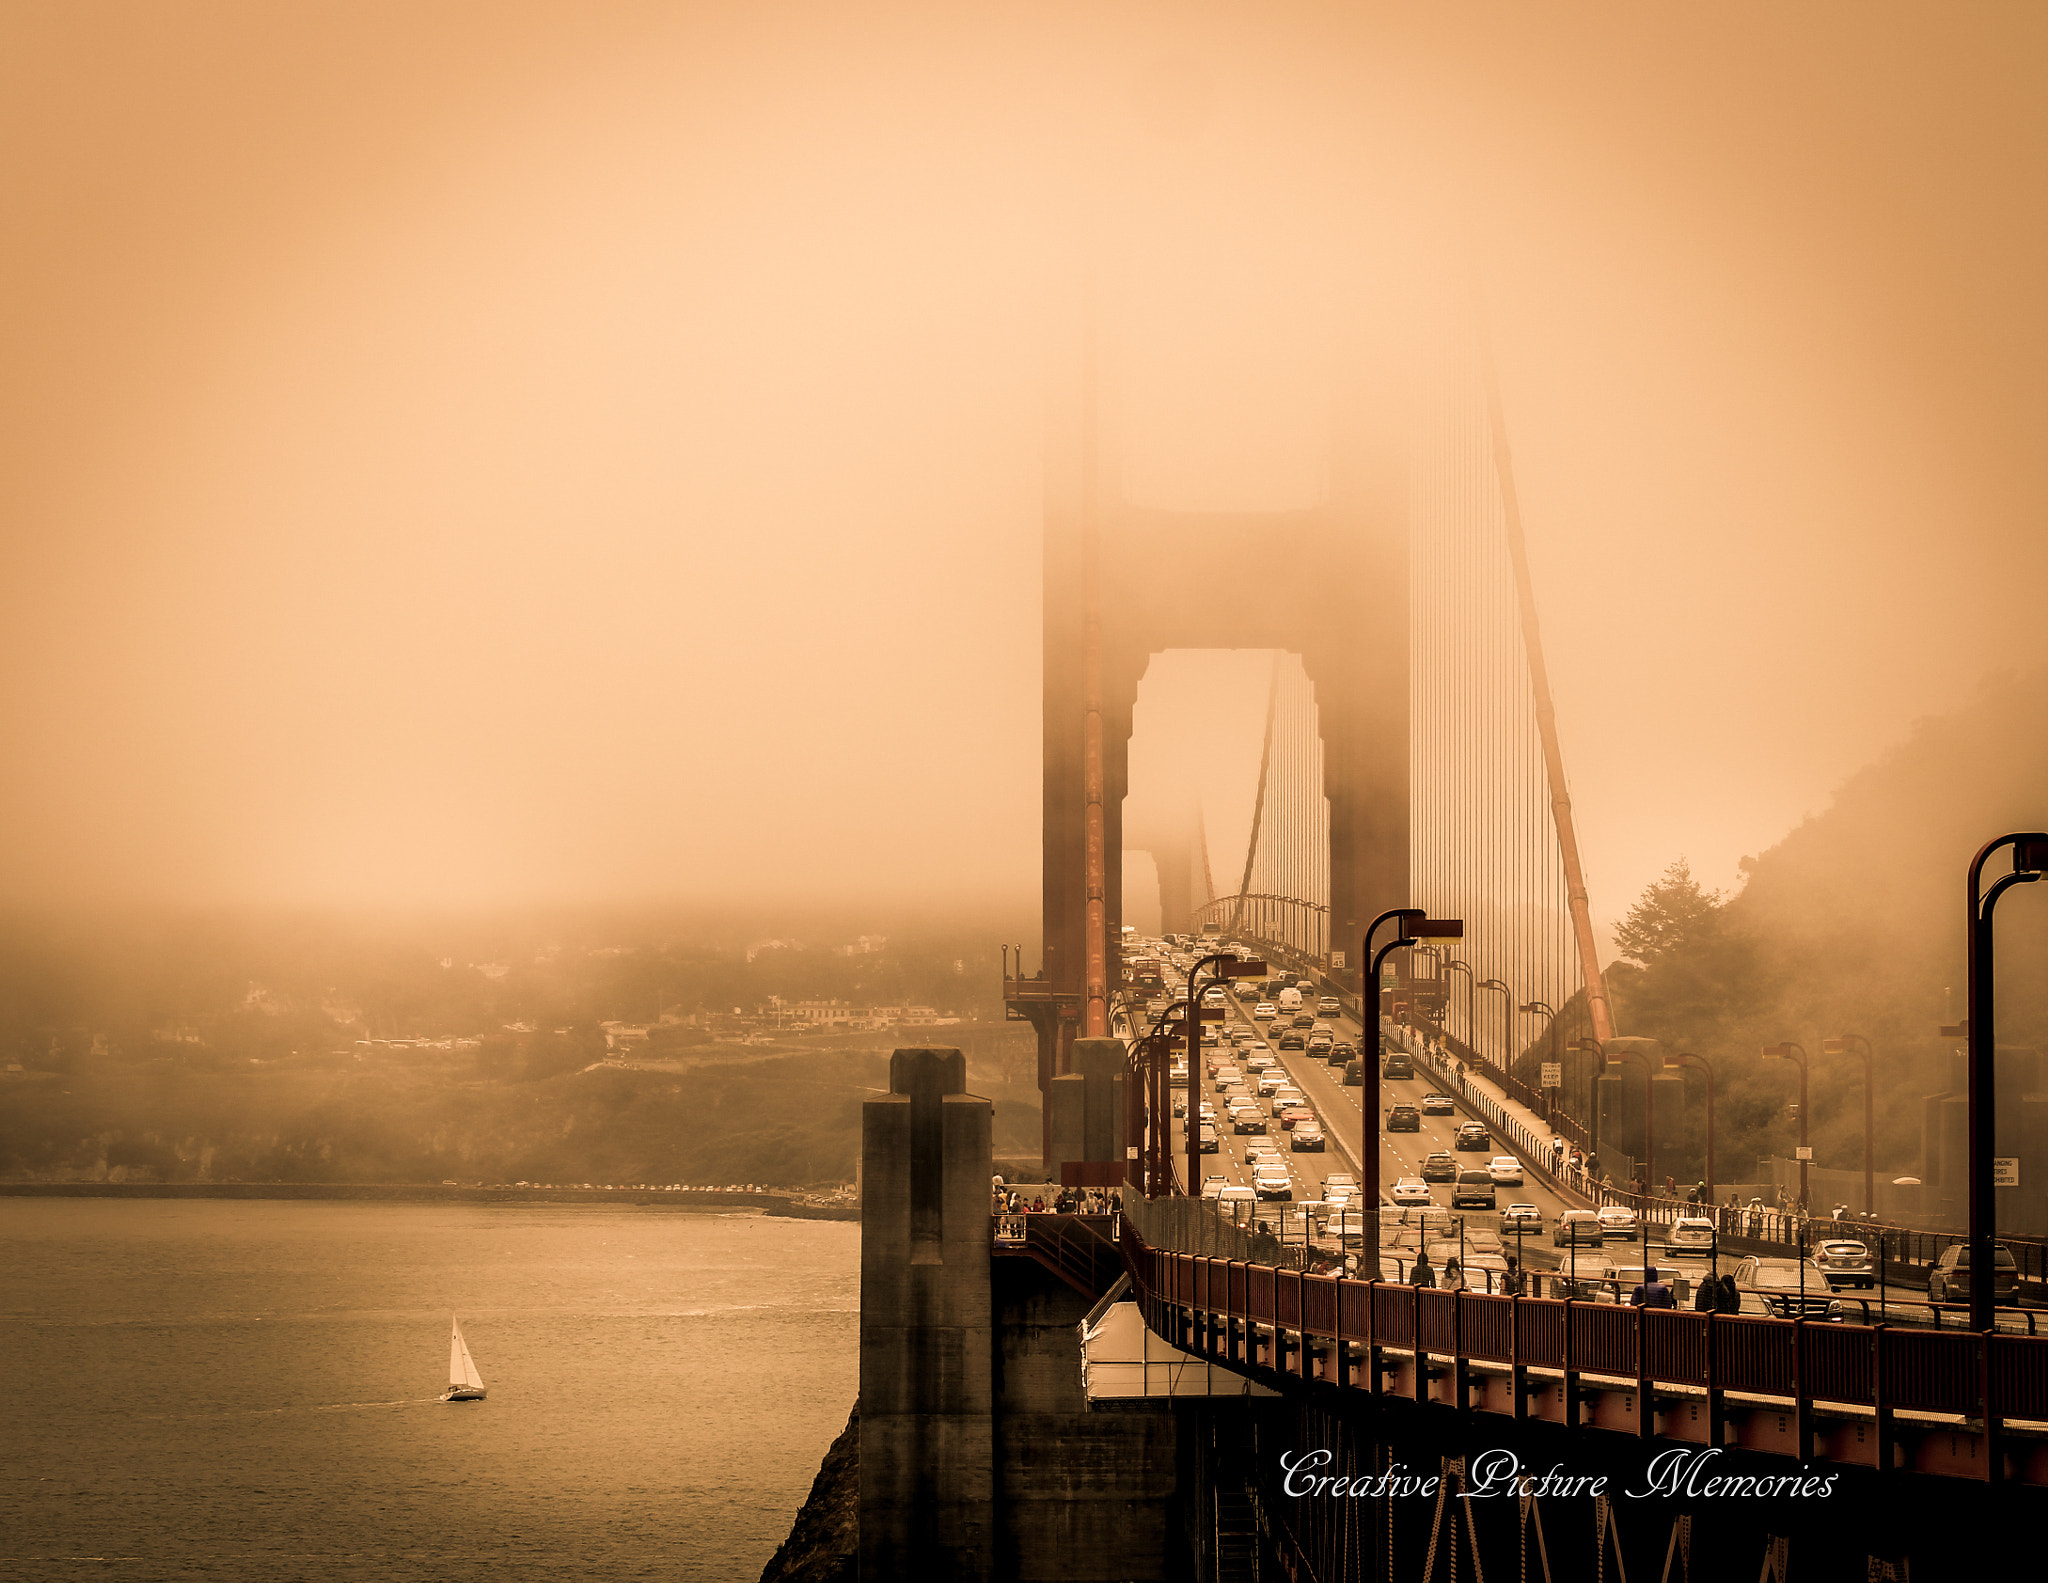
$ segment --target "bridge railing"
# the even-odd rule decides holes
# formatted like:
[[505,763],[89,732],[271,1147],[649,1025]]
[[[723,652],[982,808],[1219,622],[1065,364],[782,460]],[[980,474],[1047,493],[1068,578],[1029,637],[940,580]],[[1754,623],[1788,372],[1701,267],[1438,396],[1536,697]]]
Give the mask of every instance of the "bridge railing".
[[[1347,1389],[1381,1390],[1378,1371],[1361,1360],[1379,1348],[1516,1368],[1531,1367],[1709,1392],[1717,1416],[1729,1391],[1789,1401],[1949,1415],[2048,1423],[2048,1336],[1991,1334],[1624,1307],[1559,1299],[1452,1292],[1259,1266],[1148,1247],[1125,1222],[1121,1251],[1149,1325],[1167,1340],[1250,1373],[1307,1373],[1307,1342],[1328,1342],[1309,1376]],[[1216,1336],[1237,1336],[1218,1358]]]

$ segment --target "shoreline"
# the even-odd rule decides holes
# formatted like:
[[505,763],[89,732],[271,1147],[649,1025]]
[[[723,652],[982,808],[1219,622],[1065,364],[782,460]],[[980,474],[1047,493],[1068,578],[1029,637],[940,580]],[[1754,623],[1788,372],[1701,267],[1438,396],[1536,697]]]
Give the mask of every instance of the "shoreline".
[[0,1196],[43,1198],[186,1199],[512,1204],[548,1203],[621,1205],[703,1212],[754,1210],[766,1217],[850,1221],[861,1218],[857,1201],[808,1202],[792,1194],[776,1192],[722,1192],[710,1190],[649,1191],[644,1189],[489,1187],[425,1184],[0,1182]]

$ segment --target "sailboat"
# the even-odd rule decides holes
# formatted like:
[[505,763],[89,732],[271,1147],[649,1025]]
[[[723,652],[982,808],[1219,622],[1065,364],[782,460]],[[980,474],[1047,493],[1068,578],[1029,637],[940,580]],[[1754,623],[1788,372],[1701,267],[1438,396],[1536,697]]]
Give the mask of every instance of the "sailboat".
[[449,1372],[450,1388],[440,1397],[442,1401],[469,1401],[485,1399],[486,1393],[483,1382],[464,1340],[457,1320],[452,1320]]

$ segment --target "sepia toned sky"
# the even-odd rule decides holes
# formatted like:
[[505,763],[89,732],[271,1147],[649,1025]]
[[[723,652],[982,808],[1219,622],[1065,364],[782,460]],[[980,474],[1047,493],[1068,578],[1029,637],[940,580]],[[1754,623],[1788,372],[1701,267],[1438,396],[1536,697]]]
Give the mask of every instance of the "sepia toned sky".
[[1837,782],[1997,669],[2043,664],[2048,482],[2048,15],[2031,5],[1640,8],[773,4],[66,2],[0,9],[0,405],[0,887],[14,900],[445,902],[660,896],[1030,902],[1037,876],[1039,466],[1043,349],[1079,274],[1100,294],[1134,453],[1127,487],[1168,504],[1281,502],[1317,476],[1316,422],[1347,322],[1405,323],[1418,281],[1481,301],[1501,380],[1595,909],[1610,920],[1677,855],[1714,885],[1825,803]]

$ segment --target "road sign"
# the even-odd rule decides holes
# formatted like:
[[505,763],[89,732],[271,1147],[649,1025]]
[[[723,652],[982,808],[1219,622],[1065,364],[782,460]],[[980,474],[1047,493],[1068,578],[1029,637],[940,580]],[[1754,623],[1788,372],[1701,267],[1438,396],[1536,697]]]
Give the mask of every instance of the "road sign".
[[1553,1089],[1562,1088],[1562,1063],[1544,1062],[1541,1066],[1541,1087]]
[[1335,969],[1344,969],[1347,964],[1347,952],[1341,949],[1330,952],[1330,965]]
[[1993,1157],[1993,1185],[1999,1187],[2019,1187],[2019,1161],[2017,1157]]
[[1813,1149],[1809,1146],[1798,1146],[1795,1151],[1795,1158],[1800,1161],[1809,1162],[1813,1159]]

